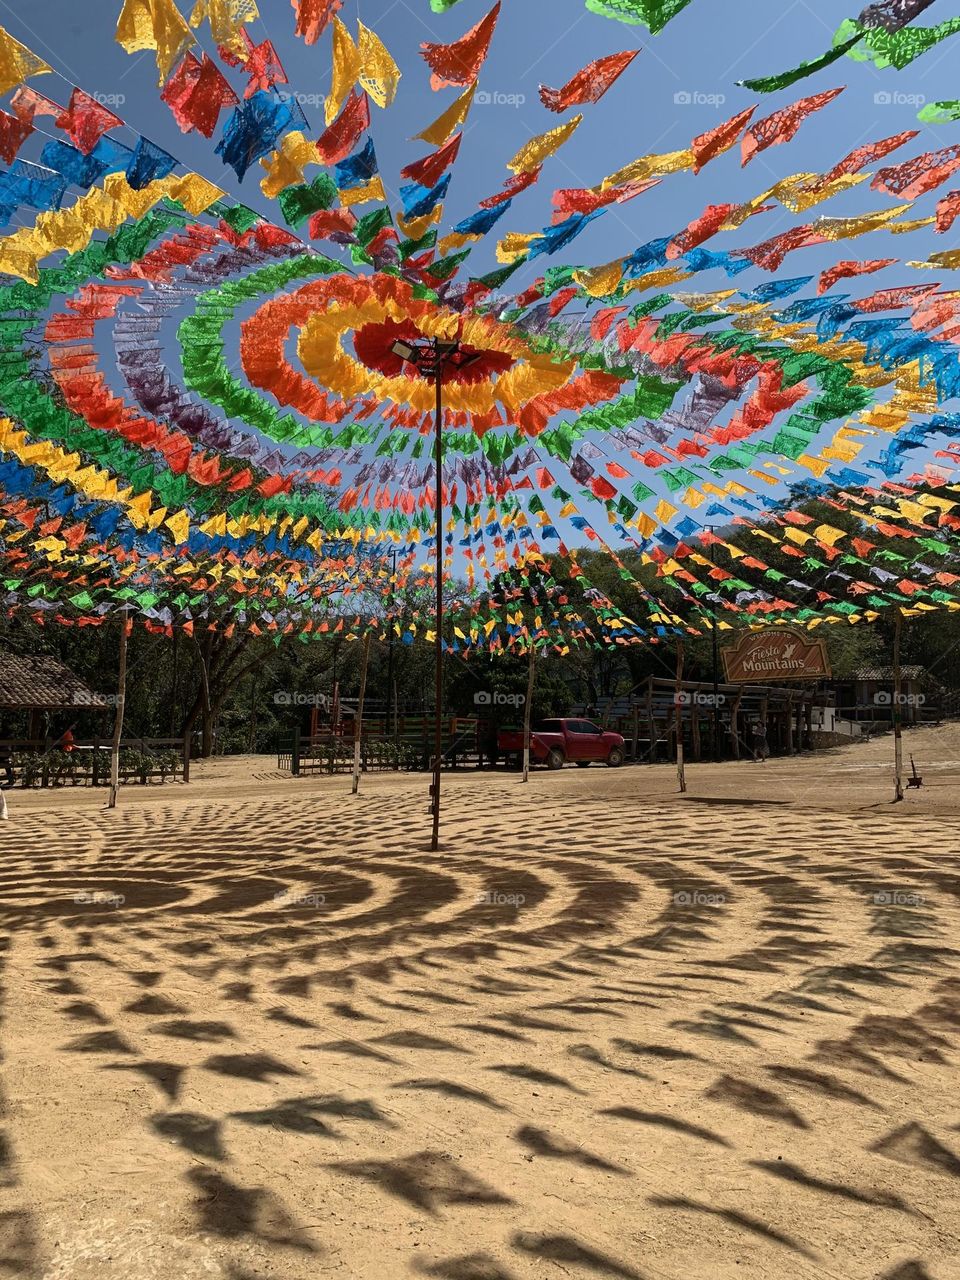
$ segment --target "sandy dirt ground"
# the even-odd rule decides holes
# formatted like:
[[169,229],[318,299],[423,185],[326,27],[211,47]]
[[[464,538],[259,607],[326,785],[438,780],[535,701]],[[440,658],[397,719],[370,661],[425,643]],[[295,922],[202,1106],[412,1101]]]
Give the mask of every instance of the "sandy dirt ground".
[[266,757],[209,762],[186,785],[126,789],[112,814],[102,792],[9,793],[11,821],[0,825],[0,1277],[35,1280],[304,1280],[309,1277],[559,1280],[958,1280],[960,1276],[960,726],[908,734],[925,786],[892,805],[891,739],[786,761],[690,766],[687,797],[668,766],[536,772],[528,786],[508,772],[446,775],[443,849],[430,854],[425,776],[369,775],[354,798],[346,778],[288,778]]

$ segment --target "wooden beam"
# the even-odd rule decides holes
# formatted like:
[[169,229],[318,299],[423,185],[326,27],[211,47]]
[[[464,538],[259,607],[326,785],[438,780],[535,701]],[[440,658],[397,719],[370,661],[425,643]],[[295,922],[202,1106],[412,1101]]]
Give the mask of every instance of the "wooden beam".
[[684,662],[684,643],[681,637],[677,642],[677,659],[675,689],[676,754],[678,780],[680,793],[685,793],[687,789],[685,777],[683,729],[681,693]]
[[531,729],[532,704],[534,688],[535,662],[535,648],[531,637],[528,661],[528,668],[526,698],[524,709],[523,752],[523,784],[529,783],[530,761]]
[[116,709],[111,754],[111,775],[108,808],[114,810],[117,806],[119,787],[119,760],[124,716],[127,666],[128,634],[132,624],[124,613],[121,618],[117,704]]

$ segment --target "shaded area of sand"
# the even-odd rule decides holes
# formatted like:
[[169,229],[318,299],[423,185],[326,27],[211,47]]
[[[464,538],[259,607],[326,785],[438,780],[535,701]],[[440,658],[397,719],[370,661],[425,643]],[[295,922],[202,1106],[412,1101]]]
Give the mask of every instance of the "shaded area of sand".
[[194,785],[124,791],[120,812],[106,813],[102,793],[11,794],[12,821],[0,828],[3,1000],[0,1030],[0,1275],[52,1280],[343,1276],[502,1280],[556,1277],[955,1280],[960,1274],[960,839],[960,729],[950,726],[908,736],[927,785],[891,806],[890,740],[800,760],[690,768],[691,795],[679,798],[669,767],[537,773],[527,788],[511,773],[450,776],[442,852],[428,853],[425,777],[368,777],[355,799],[345,778],[290,780],[265,758],[204,764]]

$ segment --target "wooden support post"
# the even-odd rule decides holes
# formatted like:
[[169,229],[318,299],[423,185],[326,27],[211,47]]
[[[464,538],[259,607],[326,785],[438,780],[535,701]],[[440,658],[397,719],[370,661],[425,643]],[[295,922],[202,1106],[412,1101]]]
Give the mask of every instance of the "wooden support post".
[[700,692],[700,685],[691,697],[690,703],[692,744],[693,757],[698,763],[701,759],[701,741],[699,711],[699,704],[696,697]]
[[901,685],[902,687],[901,655],[902,614],[898,606],[894,611],[893,670],[893,700],[892,715],[894,735],[895,793],[894,802],[900,802],[904,799],[903,778]]
[[296,777],[300,777],[300,730],[298,725],[293,731],[293,735],[291,751],[291,768],[292,776]]
[[363,643],[360,685],[354,728],[353,773],[352,794],[358,794],[361,757],[362,722],[367,678],[370,641],[371,635],[369,629]]
[[793,699],[791,695],[787,701],[786,715],[787,733],[787,745],[788,753],[791,757],[795,752],[794,747],[793,703]]
[[677,658],[675,692],[676,742],[676,755],[679,789],[681,793],[685,793],[687,789],[685,777],[683,727],[683,707],[681,699],[684,661],[684,642],[680,637],[677,642]]
[[634,763],[637,761],[639,753],[639,707],[635,699],[635,695],[631,695],[632,733],[632,750],[631,757]]
[[184,732],[182,754],[183,765],[182,770],[183,783],[189,783],[190,779],[191,745],[191,733],[189,729]]
[[652,677],[648,678],[648,687],[646,697],[646,708],[649,743],[648,757],[651,762],[655,759],[657,740],[657,734],[653,706]]
[[735,698],[731,711],[731,718],[730,727],[733,759],[740,760],[739,711],[743,695],[743,686],[741,685]]
[[523,783],[528,783],[530,767],[531,721],[535,666],[535,648],[531,639],[529,655],[526,699],[524,707],[524,722]]
[[119,762],[124,716],[127,664],[128,628],[132,626],[124,613],[121,618],[121,627],[119,657],[118,690],[111,755],[111,771],[108,809],[115,809],[117,805],[119,786]]

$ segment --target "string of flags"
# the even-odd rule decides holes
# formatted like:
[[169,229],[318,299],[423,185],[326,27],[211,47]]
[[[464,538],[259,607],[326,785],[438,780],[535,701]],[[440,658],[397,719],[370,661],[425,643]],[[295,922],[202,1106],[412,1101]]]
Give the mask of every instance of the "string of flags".
[[[448,42],[424,41],[418,65],[401,68],[376,30],[345,18],[342,0],[292,0],[288,30],[309,45],[329,43],[331,78],[318,131],[307,121],[272,40],[256,38],[256,0],[197,0],[188,14],[173,0],[121,0],[115,38],[126,51],[155,54],[160,99],[181,132],[202,135],[239,189],[254,183],[277,212],[271,221],[137,131],[80,85],[39,93],[30,80],[58,76],[46,62],[0,28],[0,221],[0,588],[3,608],[64,625],[98,626],[122,609],[159,634],[198,627],[282,637],[395,635],[408,644],[433,637],[431,616],[403,604],[441,565],[452,606],[446,645],[455,652],[661,643],[674,635],[781,622],[812,627],[960,607],[957,415],[946,406],[960,391],[960,298],[945,276],[960,260],[957,249],[859,256],[843,243],[869,235],[949,234],[960,212],[960,145],[923,146],[918,129],[838,147],[818,172],[785,173],[740,203],[700,201],[686,220],[607,262],[579,262],[567,252],[589,224],[685,173],[703,184],[712,164],[774,164],[813,117],[828,112],[842,135],[843,86],[834,83],[769,112],[761,97],[855,57],[898,69],[950,37],[959,24],[916,25],[930,0],[880,0],[838,28],[831,50],[788,72],[742,82],[758,99],[671,152],[636,155],[592,185],[550,191],[551,222],[515,220],[589,115],[642,93],[637,48],[612,52],[539,87],[545,125],[504,161],[503,183],[451,227],[443,212],[454,175],[469,151],[468,124],[485,66],[512,13],[504,0]],[[374,140],[375,112],[396,110],[402,74],[422,76],[446,105],[414,134],[418,148],[387,183]],[[470,361],[443,371],[443,474],[433,464],[435,387],[411,374],[394,345],[427,339],[458,343]],[[658,35],[695,11],[696,0],[587,0],[587,9]],[[590,581],[587,550],[601,552],[628,589],[628,610]],[[820,206],[861,185],[874,206],[856,215],[824,212]],[[830,266],[801,275],[804,250],[837,244]],[[477,274],[471,258],[485,246],[497,269]],[[458,0],[432,0],[431,9],[456,21]],[[956,103],[936,103],[936,120],[957,119]],[[510,294],[509,279],[524,267],[525,286]],[[437,486],[446,516],[435,529]],[[873,274],[899,272],[870,291]]]

